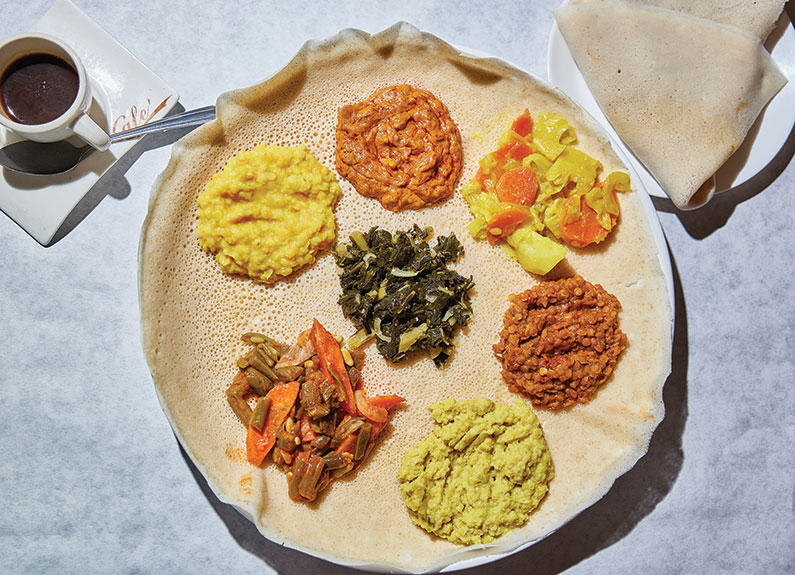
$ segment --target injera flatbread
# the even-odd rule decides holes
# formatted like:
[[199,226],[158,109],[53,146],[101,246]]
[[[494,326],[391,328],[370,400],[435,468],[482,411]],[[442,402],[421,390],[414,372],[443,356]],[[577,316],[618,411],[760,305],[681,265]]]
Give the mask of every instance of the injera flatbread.
[[681,12],[733,26],[749,32],[764,40],[772,30],[781,13],[786,1],[782,0],[627,0],[631,3],[653,6]]
[[741,144],[763,107],[787,82],[757,37],[737,28],[673,11],[613,0],[573,1],[555,12],[559,28],[591,92],[620,137],[657,180],[676,206],[683,209],[692,207],[691,198]]
[[322,256],[314,266],[286,282],[270,287],[223,274],[211,256],[201,251],[196,235],[196,196],[235,152],[265,142],[282,145],[305,144],[326,167],[334,167],[334,134],[338,107],[363,99],[385,85],[407,83],[431,91],[447,105],[462,134],[465,158],[461,183],[474,176],[479,158],[490,150],[510,121],[528,107],[534,114],[547,110],[563,114],[576,129],[582,149],[601,159],[607,171],[622,167],[598,128],[569,99],[526,74],[499,61],[469,59],[436,38],[402,23],[374,36],[348,29],[326,42],[308,42],[286,68],[261,85],[225,94],[218,100],[218,118],[175,144],[170,162],[155,184],[140,246],[140,296],[143,343],[161,404],[180,442],[219,498],[239,508],[269,539],[334,561],[377,569],[393,568],[416,572],[438,568],[457,560],[508,551],[549,533],[595,501],[646,452],[651,434],[663,416],[662,387],[670,368],[672,317],[666,285],[647,218],[637,193],[621,194],[621,221],[613,236],[599,247],[571,252],[567,262],[582,276],[614,293],[622,303],[621,325],[630,345],[611,380],[590,404],[557,413],[538,411],[557,471],[548,497],[525,525],[487,547],[466,549],[430,536],[412,523],[403,503],[396,475],[404,452],[433,429],[427,406],[443,398],[487,397],[510,404],[524,399],[508,391],[490,346],[497,340],[509,294],[533,286],[538,280],[486,242],[475,242],[465,230],[471,216],[458,190],[448,202],[425,210],[389,213],[377,201],[361,197],[343,180],[343,197],[337,208],[339,238],[375,225],[391,230],[408,228],[414,223],[433,226],[436,234],[456,233],[466,250],[454,269],[475,280],[472,296],[474,315],[446,369],[438,370],[427,356],[391,367],[370,344],[363,377],[371,393],[399,393],[408,399],[406,409],[398,410],[371,456],[351,479],[335,482],[314,506],[290,502],[284,475],[271,464],[255,469],[244,460],[245,431],[226,403],[224,392],[235,373],[235,361],[245,349],[239,335],[250,330],[263,331],[289,343],[316,318],[332,332],[346,336],[356,331],[336,304],[340,289],[332,255]]

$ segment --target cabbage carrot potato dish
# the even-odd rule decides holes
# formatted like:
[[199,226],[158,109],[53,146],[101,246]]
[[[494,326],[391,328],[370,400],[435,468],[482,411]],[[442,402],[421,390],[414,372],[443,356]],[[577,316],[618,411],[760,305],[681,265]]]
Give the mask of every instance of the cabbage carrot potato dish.
[[364,358],[363,352],[341,348],[337,339],[315,320],[311,329],[299,335],[295,343],[287,347],[262,334],[246,334],[243,340],[255,346],[246,356],[238,360],[239,371],[226,393],[229,405],[247,429],[246,458],[251,465],[260,466],[271,452],[272,459],[287,475],[289,497],[296,502],[312,502],[329,484],[332,479],[341,477],[357,467],[372,448],[376,438],[389,421],[388,410],[403,402],[404,398],[394,395],[368,396],[364,389],[360,371]]
[[475,178],[463,186],[462,193],[475,220],[468,227],[473,237],[501,245],[502,249],[530,272],[544,276],[566,256],[566,249],[561,242],[579,248],[602,242],[618,222],[620,212],[617,193],[630,191],[629,175],[623,172],[612,172],[603,180],[599,180],[603,167],[601,162],[576,148],[577,138],[574,128],[562,116],[547,112],[541,113],[535,123],[526,109],[501,137],[496,150],[482,158]]

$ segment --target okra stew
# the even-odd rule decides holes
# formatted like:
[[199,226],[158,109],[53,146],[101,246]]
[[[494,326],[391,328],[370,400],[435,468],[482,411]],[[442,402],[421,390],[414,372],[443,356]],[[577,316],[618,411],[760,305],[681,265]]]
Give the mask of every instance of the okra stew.
[[251,346],[247,354],[238,360],[239,371],[226,391],[226,396],[230,406],[247,430],[246,457],[252,465],[262,465],[270,454],[273,463],[286,473],[289,497],[296,502],[312,502],[333,480],[344,476],[360,465],[374,445],[379,434],[389,422],[389,410],[405,401],[398,395],[367,396],[361,375],[364,353],[356,348],[350,349],[315,320],[310,330],[300,333],[293,345],[287,346],[263,334],[247,333],[242,339]]

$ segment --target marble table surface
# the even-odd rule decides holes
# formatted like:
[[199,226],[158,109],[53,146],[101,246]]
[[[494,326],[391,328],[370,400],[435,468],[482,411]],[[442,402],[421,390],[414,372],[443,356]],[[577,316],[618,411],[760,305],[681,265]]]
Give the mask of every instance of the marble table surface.
[[[181,450],[159,406],[140,345],[136,276],[138,239],[152,182],[167,162],[173,137],[146,139],[106,175],[78,207],[50,247],[42,247],[4,215],[0,216],[0,573],[347,573],[345,569],[268,542],[235,510],[219,502]],[[514,556],[470,571],[474,573],[792,573],[795,568],[795,265],[795,165],[793,136],[763,177],[717,198],[703,210],[680,214],[668,200],[654,200],[674,262],[677,313],[672,372],[664,391],[666,417],[653,437],[648,454],[597,503],[547,539]],[[374,33],[402,19],[454,43],[493,53],[545,79],[548,40],[557,0],[496,4],[403,0],[399,2],[169,2],[119,3],[79,0],[75,3],[180,93],[185,109],[208,105],[223,91],[252,84],[286,63],[306,39],[324,38],[350,26]],[[49,0],[0,3],[0,37],[24,31],[49,7]]]

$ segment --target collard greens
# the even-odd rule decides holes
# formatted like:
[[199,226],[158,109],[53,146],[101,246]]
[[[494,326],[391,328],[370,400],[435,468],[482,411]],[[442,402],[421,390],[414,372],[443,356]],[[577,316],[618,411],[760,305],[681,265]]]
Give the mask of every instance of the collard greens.
[[471,277],[466,278],[446,267],[463,253],[463,248],[454,234],[437,237],[435,248],[426,241],[432,232],[431,228],[421,229],[415,224],[411,230],[392,233],[375,227],[365,233],[353,232],[348,243],[338,243],[335,253],[343,293],[338,301],[345,316],[350,319],[360,328],[375,336],[377,349],[388,360],[398,362],[412,350],[428,350],[437,367],[443,366],[452,352],[456,327],[468,324],[472,311],[468,292],[474,285]]

